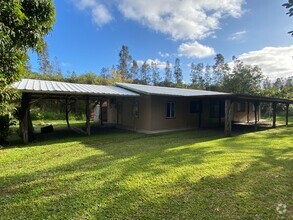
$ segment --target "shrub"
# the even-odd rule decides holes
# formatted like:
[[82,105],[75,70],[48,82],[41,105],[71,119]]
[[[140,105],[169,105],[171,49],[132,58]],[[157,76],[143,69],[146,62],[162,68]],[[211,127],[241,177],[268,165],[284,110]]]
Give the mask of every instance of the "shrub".
[[4,143],[7,142],[7,139],[10,132],[9,133],[9,128],[10,126],[15,124],[15,121],[7,114],[5,115],[0,115],[0,143]]

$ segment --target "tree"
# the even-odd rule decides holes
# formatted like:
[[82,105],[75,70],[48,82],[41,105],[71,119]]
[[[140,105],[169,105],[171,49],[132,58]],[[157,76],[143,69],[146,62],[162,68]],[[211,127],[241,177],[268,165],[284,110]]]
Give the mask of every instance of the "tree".
[[172,77],[171,66],[169,61],[166,61],[165,72],[165,79],[163,83],[163,85],[169,87],[171,86],[173,81]]
[[149,76],[150,69],[150,65],[145,61],[142,66],[141,69],[141,78],[140,82],[143,84],[148,85],[150,82],[150,74]]
[[159,72],[158,64],[156,62],[152,62],[151,64],[152,74],[152,84],[156,86],[157,84],[158,86],[161,80]]
[[261,88],[261,84],[263,77],[263,75],[261,69],[257,66],[247,65],[245,64],[241,61],[237,61],[234,66],[233,70],[231,74],[226,74],[223,79],[223,90],[227,92],[230,92],[238,94],[246,94],[255,95],[260,94]]
[[127,80],[127,79],[131,79],[131,75],[130,74],[129,69],[132,59],[131,55],[130,57],[128,46],[124,45],[123,44],[121,51],[119,53],[119,65],[117,67],[118,70],[120,71],[122,79]]
[[226,75],[229,70],[229,66],[225,62],[224,56],[221,54],[217,54],[214,59],[215,60],[215,64],[213,66],[213,84],[218,85],[216,84],[221,84],[222,80],[224,76],[225,75]]
[[204,85],[206,89],[210,87],[208,86],[210,86],[212,82],[211,71],[211,66],[208,64],[206,64],[205,69],[204,73],[205,71],[205,73],[203,77]]
[[39,55],[38,56],[39,70],[41,74],[42,74],[47,78],[49,78],[45,76],[49,76],[49,77],[53,75],[53,66],[51,65],[49,53],[47,44],[45,43],[41,52],[37,54]]
[[52,26],[55,21],[55,10],[52,0],[33,0],[21,1],[8,0],[0,2],[0,72],[1,82],[4,78],[7,85],[19,79],[19,71],[25,64],[27,57],[27,53],[28,49],[33,49],[40,52],[44,44],[43,36],[45,36],[52,28]]
[[175,83],[178,85],[182,85],[183,81],[182,68],[181,70],[180,63],[180,59],[178,58],[175,59],[174,69],[174,73]]
[[131,75],[133,80],[136,81],[137,81],[139,77],[138,76],[138,71],[139,69],[138,64],[136,60],[133,60],[132,63],[132,65],[130,69]]
[[192,61],[190,68],[191,68],[190,75],[191,85],[195,86],[196,85],[198,84],[198,79],[197,75],[195,71],[195,65]]
[[53,3],[53,0],[28,0],[24,1],[6,0],[0,2],[0,89],[0,114],[6,115],[10,113],[12,108],[11,103],[14,98],[16,98],[16,93],[10,88],[10,84],[20,79],[21,73],[28,57],[26,52],[30,49],[40,52],[44,44],[43,37],[50,32],[55,21],[55,11]]
[[[288,14],[290,17],[293,16],[293,0],[288,0],[288,3],[284,3],[282,6],[286,7],[289,11],[285,14]],[[288,33],[292,35],[293,38],[293,30],[288,32]]]

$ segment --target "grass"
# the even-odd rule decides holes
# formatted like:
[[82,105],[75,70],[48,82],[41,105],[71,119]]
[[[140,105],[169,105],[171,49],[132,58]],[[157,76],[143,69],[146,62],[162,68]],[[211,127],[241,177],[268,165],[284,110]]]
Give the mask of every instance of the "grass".
[[[0,219],[187,219],[288,219],[292,218],[293,197],[292,193],[293,177],[293,126],[248,133],[234,132],[234,137],[224,139],[222,131],[201,130],[152,135],[147,135],[128,132],[121,132],[98,134],[88,137],[73,137],[34,143],[27,146],[16,146],[0,149]],[[286,204],[286,213],[280,214],[276,209],[279,204]]]

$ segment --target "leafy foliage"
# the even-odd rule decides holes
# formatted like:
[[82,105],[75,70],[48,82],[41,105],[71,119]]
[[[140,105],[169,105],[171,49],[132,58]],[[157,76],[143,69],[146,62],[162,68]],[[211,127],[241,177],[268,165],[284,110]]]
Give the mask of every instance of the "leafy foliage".
[[[292,15],[293,17],[293,0],[288,0],[288,3],[284,3],[282,6],[286,7],[288,10],[287,14],[291,17]],[[288,32],[288,33],[292,35],[293,38],[293,30]]]
[[230,92],[238,94],[248,94],[255,95],[260,94],[261,87],[261,83],[263,78],[263,75],[261,69],[257,66],[245,65],[242,61],[236,60],[234,63],[234,67],[232,73],[230,74],[226,74],[223,79],[223,90],[227,92]]

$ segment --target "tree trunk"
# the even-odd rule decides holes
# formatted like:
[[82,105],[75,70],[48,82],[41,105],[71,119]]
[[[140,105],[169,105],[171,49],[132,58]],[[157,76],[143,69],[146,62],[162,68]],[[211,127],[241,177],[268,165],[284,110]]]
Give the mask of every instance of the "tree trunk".
[[232,134],[231,117],[231,105],[232,107],[231,101],[230,99],[226,99],[225,102],[225,136],[230,137]]

